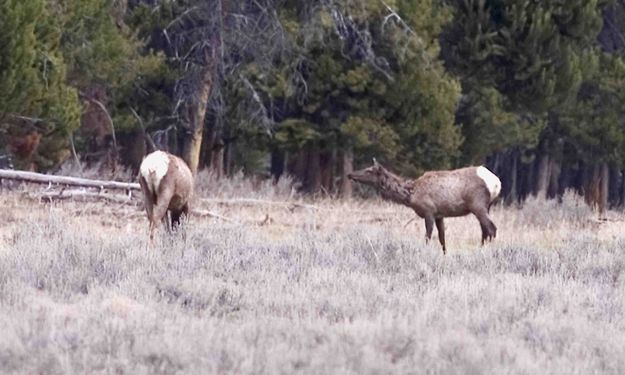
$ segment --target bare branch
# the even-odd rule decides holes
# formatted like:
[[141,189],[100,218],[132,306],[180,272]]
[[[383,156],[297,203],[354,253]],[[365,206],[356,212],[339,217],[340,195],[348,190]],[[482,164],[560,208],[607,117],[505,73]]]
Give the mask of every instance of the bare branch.
[[185,11],[179,16],[173,20],[164,28],[164,32],[167,32],[165,31],[173,26],[173,25],[178,23],[181,22],[183,18],[184,18],[191,13],[198,9],[198,7],[196,6],[190,8]]
[[8,114],[8,116],[14,119],[25,121],[28,121],[34,123],[40,122],[44,122],[45,120],[41,118],[25,116],[21,115],[13,114]]
[[238,75],[242,81],[252,94],[252,99],[257,103],[260,110],[262,114],[262,119],[268,129],[272,122],[269,118],[267,109],[264,104],[260,97],[260,96],[254,87],[247,78],[240,74]]
[[[398,23],[408,35],[412,36],[417,44],[417,47],[420,49],[421,55],[428,69],[432,64],[432,58],[428,54],[426,49],[426,45],[423,40],[398,13],[389,6],[384,0],[380,0],[389,13],[384,19],[381,28],[383,33],[387,24],[391,19]],[[439,73],[434,70],[435,74]]]
[[145,139],[150,147],[152,151],[154,151],[158,150],[153,140],[149,134],[148,133],[144,125],[143,121],[136,111],[135,112],[134,108],[130,107],[131,112],[138,121],[143,133]]
[[82,176],[83,170],[83,169],[77,154],[74,143],[73,136],[72,134],[68,132],[68,137],[70,142],[71,150],[73,157],[75,162],[78,167],[81,174]]
[[114,125],[113,120],[110,114],[103,103],[96,99],[82,94],[87,100],[97,105],[105,114],[109,123],[111,128],[111,132],[115,153],[117,153],[118,148],[117,144],[115,128]]

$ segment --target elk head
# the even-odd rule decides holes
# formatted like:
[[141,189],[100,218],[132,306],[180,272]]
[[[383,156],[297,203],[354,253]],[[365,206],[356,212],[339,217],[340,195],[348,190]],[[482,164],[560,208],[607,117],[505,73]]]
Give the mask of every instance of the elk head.
[[382,180],[385,174],[384,168],[379,164],[375,158],[373,158],[373,165],[367,168],[352,172],[348,174],[348,178],[354,181],[362,183],[368,185],[376,187],[381,185]]

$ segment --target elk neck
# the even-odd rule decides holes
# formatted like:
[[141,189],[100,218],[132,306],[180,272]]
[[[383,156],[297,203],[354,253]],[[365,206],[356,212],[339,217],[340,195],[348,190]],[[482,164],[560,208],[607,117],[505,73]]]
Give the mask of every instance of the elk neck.
[[414,188],[414,182],[403,178],[385,170],[382,179],[381,177],[379,189],[384,198],[405,205],[409,205]]

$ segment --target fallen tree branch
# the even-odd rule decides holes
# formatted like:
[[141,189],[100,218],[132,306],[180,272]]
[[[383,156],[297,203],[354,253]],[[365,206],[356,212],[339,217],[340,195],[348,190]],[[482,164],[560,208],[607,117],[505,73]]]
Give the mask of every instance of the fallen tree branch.
[[10,170],[0,169],[0,179],[6,179],[43,184],[54,184],[83,187],[105,189],[134,190],[140,190],[140,187],[138,183],[128,183],[115,181],[97,180],[82,178],[62,176],[48,175],[32,172]]
[[72,190],[68,191],[64,190],[59,191],[50,191],[34,194],[26,194],[28,198],[47,201],[49,202],[67,200],[103,200],[115,203],[118,203],[126,205],[137,206],[139,202],[126,195],[115,195],[88,191]]
[[221,199],[205,198],[200,200],[201,202],[209,204],[236,205],[270,205],[285,206],[295,208],[305,208],[315,210],[319,210],[319,208],[315,206],[307,204],[295,202],[283,201],[277,201],[254,199],[250,198],[230,199]]
[[602,217],[604,218],[591,219],[588,221],[595,223],[602,224],[610,222],[621,222],[625,220],[618,218],[612,218]]
[[189,212],[193,215],[201,217],[211,217],[219,219],[228,222],[236,224],[240,224],[241,223],[237,221],[218,214],[210,211],[200,210],[192,210]]
[[[31,199],[42,200],[50,202],[54,201],[91,199],[104,200],[125,205],[137,207],[140,202],[134,201],[131,197],[123,195],[114,195],[95,192],[75,190],[63,190],[59,191],[51,191],[35,194],[27,194],[26,196]],[[190,214],[200,217],[210,217],[219,219],[231,223],[240,224],[240,222],[210,211],[192,210]],[[134,213],[138,216],[143,216],[145,213]]]

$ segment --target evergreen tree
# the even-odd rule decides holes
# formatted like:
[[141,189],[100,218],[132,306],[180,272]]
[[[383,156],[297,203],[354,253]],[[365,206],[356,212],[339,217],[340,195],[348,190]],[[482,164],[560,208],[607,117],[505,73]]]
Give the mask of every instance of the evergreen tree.
[[575,151],[576,157],[589,164],[612,163],[622,165],[625,160],[625,155],[623,151],[625,144],[625,111],[622,107],[622,103],[625,102],[625,61],[620,56],[607,53],[598,53],[599,57],[597,69],[588,78],[582,86],[576,99],[558,111],[558,120],[561,127],[561,132],[565,137],[567,143]]
[[[316,190],[322,177],[311,175],[325,159],[336,160],[336,153],[355,153],[359,162],[370,162],[370,156],[378,156],[393,164],[395,169],[405,173],[416,174],[425,169],[449,166],[453,160],[461,140],[459,132],[453,121],[459,86],[456,81],[447,75],[438,59],[438,45],[435,37],[448,17],[444,8],[430,3],[397,2],[397,9],[387,8],[384,3],[366,3],[335,0],[325,7],[315,7],[312,14],[296,7],[291,11],[283,14],[285,24],[294,26],[288,29],[299,50],[297,65],[291,68],[297,72],[295,85],[284,85],[285,90],[277,95],[287,109],[285,117],[278,125],[276,138],[293,152],[298,150],[294,164],[306,172],[293,171],[310,185],[310,190]],[[297,18],[302,14],[306,15],[306,19]]]
[[480,159],[494,152],[494,157],[489,158],[492,168],[504,178],[504,192],[511,201],[516,200],[516,194],[559,192],[559,173],[564,156],[568,152],[563,143],[564,133],[557,114],[564,105],[576,102],[579,89],[594,67],[596,59],[593,50],[595,39],[602,26],[602,10],[606,2],[578,0],[569,2],[518,0],[509,1],[493,0],[450,0],[454,10],[454,20],[442,34],[443,56],[449,70],[460,76],[463,86],[463,98],[458,114],[458,121],[463,124],[464,143],[463,152],[465,160]]
[[68,156],[68,135],[79,125],[80,108],[76,90],[66,84],[66,66],[60,49],[61,35],[58,21],[51,16],[45,0],[22,1],[0,0],[0,96],[0,125],[3,141],[17,156],[17,167],[43,169],[53,167]]
[[[79,0],[57,1],[48,1],[55,17],[60,25],[61,39],[61,50],[67,62],[68,76],[68,83],[77,88],[85,106],[81,120],[82,125],[77,137],[77,146],[80,151],[100,155],[105,150],[112,162],[116,161],[120,150],[126,156],[126,160],[137,165],[144,153],[142,130],[132,110],[150,118],[154,107],[162,103],[157,90],[147,91],[152,81],[160,79],[160,75],[165,71],[163,57],[143,48],[143,44],[125,22],[126,10],[121,3],[108,0]],[[118,150],[117,137],[124,143],[125,149]],[[129,134],[132,142],[124,142]],[[131,136],[138,133],[138,137]]]
[[601,9],[605,2],[598,0],[576,0],[564,2],[556,0],[535,1],[531,0],[454,0],[455,18],[446,31],[443,39],[446,46],[445,57],[448,67],[462,77],[477,79],[482,85],[494,87],[509,100],[510,109],[519,112],[526,110],[541,113],[575,95],[582,80],[582,52],[593,44],[602,24]]
[[504,110],[510,107],[505,103],[506,99],[496,90],[490,87],[484,88],[477,86],[463,96],[458,109],[456,121],[462,126],[462,132],[464,139],[461,149],[460,164],[483,164],[489,156],[514,148],[531,149],[537,146],[542,132],[546,125],[546,118],[527,113],[522,115]]

